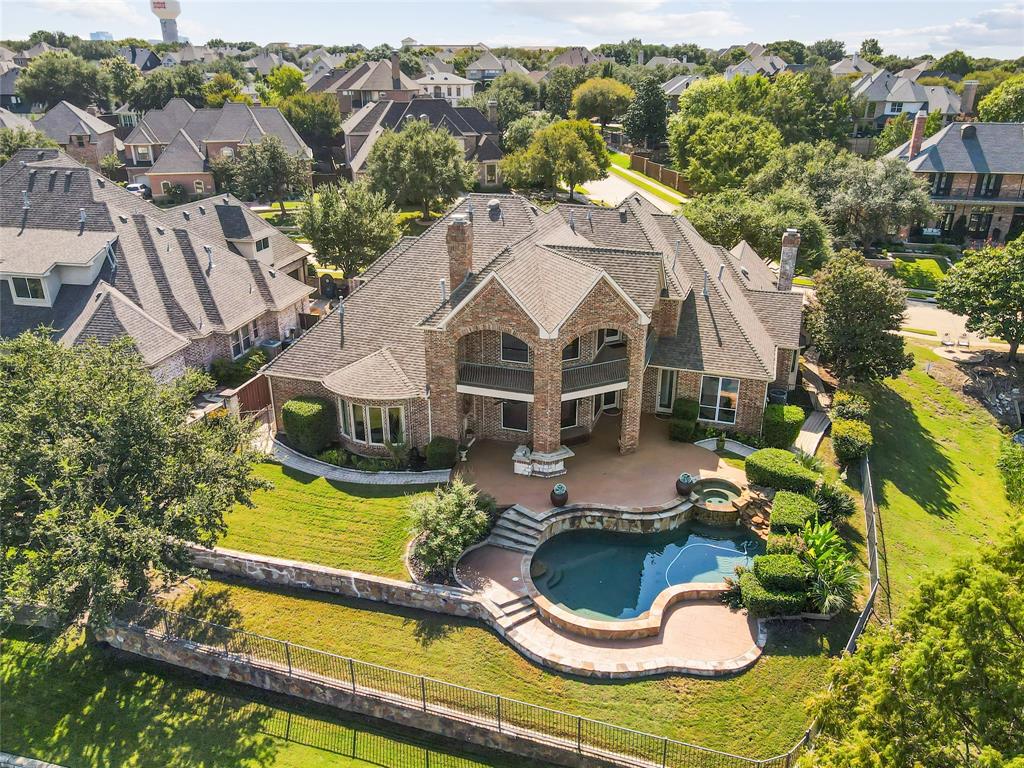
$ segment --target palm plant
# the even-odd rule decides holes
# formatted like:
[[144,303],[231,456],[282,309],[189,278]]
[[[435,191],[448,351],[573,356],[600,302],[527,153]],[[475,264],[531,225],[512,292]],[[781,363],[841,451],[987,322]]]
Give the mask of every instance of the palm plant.
[[823,464],[821,460],[814,455],[800,449],[796,448],[794,452],[798,462],[806,468],[819,473],[823,472]]
[[823,613],[834,613],[849,608],[853,603],[860,585],[861,575],[859,568],[852,562],[841,537],[830,522],[812,524],[807,522],[802,533],[806,546],[802,556],[809,582],[809,598],[816,609]]

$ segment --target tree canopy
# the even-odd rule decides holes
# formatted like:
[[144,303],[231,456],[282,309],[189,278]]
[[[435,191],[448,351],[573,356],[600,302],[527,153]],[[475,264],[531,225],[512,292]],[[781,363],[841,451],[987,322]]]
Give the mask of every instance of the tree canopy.
[[572,103],[577,119],[597,119],[603,128],[609,122],[625,113],[634,96],[634,90],[620,81],[604,77],[590,79],[582,83],[573,90]]
[[986,247],[976,251],[968,251],[953,266],[940,284],[937,299],[940,306],[952,312],[967,316],[967,330],[1003,339],[1010,345],[1008,357],[1010,361],[1016,360],[1019,345],[1024,339],[1024,236],[1020,236],[1003,247]]
[[23,101],[30,104],[41,103],[47,110],[62,100],[83,108],[93,104],[104,106],[108,103],[108,84],[105,70],[95,63],[87,61],[66,51],[49,51],[36,57],[19,73],[15,85],[16,92]]
[[193,64],[168,68],[158,68],[139,80],[132,88],[128,100],[133,109],[143,112],[164,107],[173,98],[183,98],[197,108],[202,107],[205,103],[204,77],[201,69]]
[[875,157],[882,157],[892,150],[902,146],[910,139],[913,125],[912,118],[906,113],[902,113],[887,120],[875,143],[873,153]]
[[1024,122],[1024,75],[1018,75],[1007,79],[995,86],[989,94],[982,99],[978,106],[978,113],[979,119],[985,122]]
[[251,475],[253,427],[230,415],[185,423],[195,393],[214,384],[208,376],[192,371],[169,385],[158,384],[126,337],[105,346],[92,342],[70,348],[52,339],[45,329],[0,342],[0,523],[3,539],[2,578],[8,600],[44,604],[55,611],[64,626],[87,615],[91,623],[100,624],[126,600],[138,599],[193,572],[185,544],[214,545],[225,530],[223,515],[237,503],[249,504],[251,493],[264,485]]
[[623,123],[626,134],[634,144],[641,144],[646,147],[655,146],[665,140],[667,132],[667,98],[658,80],[652,77],[643,80],[637,88],[635,95],[626,112]]
[[257,143],[242,147],[236,161],[234,177],[239,188],[245,195],[264,200],[275,201],[279,204],[281,213],[285,213],[284,200],[291,194],[304,191],[309,184],[310,160],[301,153],[290,154],[279,137],[271,134],[265,136]]
[[331,93],[302,92],[279,101],[277,105],[282,114],[303,138],[315,145],[323,145],[328,143],[341,132],[341,117],[337,100]]
[[542,85],[544,108],[551,114],[561,118],[567,118],[572,105],[572,98],[573,92],[586,78],[585,67],[576,67],[560,66],[550,70]]
[[524,149],[529,145],[535,133],[553,123],[555,119],[552,115],[546,112],[533,113],[513,121],[505,130],[502,136],[502,146],[505,152],[509,153]]
[[305,90],[305,85],[302,71],[292,66],[281,65],[275,68],[267,75],[266,82],[270,97],[270,103],[275,104],[280,100],[288,98]]
[[815,274],[815,294],[805,312],[805,322],[808,333],[830,370],[841,380],[874,381],[898,375],[912,365],[913,359],[904,349],[904,340],[899,334],[905,309],[905,296],[903,286],[898,280],[867,264],[862,255],[854,251],[841,251],[826,262],[825,266]]
[[675,165],[695,190],[703,193],[741,186],[781,145],[781,137],[777,129],[765,119],[746,113],[713,112],[702,118],[689,118],[679,114],[672,117],[669,126],[669,145]]
[[116,102],[120,104],[128,101],[132,89],[142,76],[141,72],[137,66],[119,55],[101,61],[100,65],[104,72],[110,92]]
[[30,129],[18,128],[0,128],[0,165],[5,164],[18,150],[28,148],[57,148],[59,145],[42,132]]
[[499,130],[503,130],[516,120],[524,116],[533,109],[538,99],[538,87],[526,75],[516,72],[510,72],[500,76],[493,81],[489,88],[460,103],[467,106],[474,106],[486,115],[488,102],[493,100],[496,104]]
[[204,86],[205,102],[207,107],[220,108],[227,102],[238,102],[252,104],[251,98],[242,93],[242,84],[237,81],[229,74],[225,72],[221,72],[214,75]]
[[611,162],[604,142],[597,128],[586,120],[563,120],[552,124],[536,132],[528,147],[506,156],[502,163],[502,170],[507,182],[515,188],[557,189],[560,182],[565,182],[572,200],[576,186],[590,180],[604,178]]

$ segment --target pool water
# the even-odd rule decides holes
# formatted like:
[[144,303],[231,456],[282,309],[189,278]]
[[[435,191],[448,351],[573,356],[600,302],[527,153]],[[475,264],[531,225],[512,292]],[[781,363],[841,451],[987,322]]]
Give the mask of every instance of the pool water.
[[601,620],[635,618],[648,610],[659,593],[670,586],[687,583],[714,583],[732,575],[737,565],[750,566],[753,555],[763,553],[763,543],[745,531],[717,528],[690,521],[671,531],[649,534],[628,534],[599,530],[574,530],[556,535],[542,544],[533,556],[531,574],[537,589],[551,601],[583,617]]
[[702,504],[712,503],[722,505],[727,504],[739,496],[739,488],[734,484],[726,480],[715,479],[699,480],[694,487],[694,491]]

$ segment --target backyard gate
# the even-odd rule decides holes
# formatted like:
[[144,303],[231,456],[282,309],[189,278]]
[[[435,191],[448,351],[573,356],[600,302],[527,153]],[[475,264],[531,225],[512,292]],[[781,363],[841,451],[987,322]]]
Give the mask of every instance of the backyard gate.
[[259,414],[268,408],[271,402],[269,382],[263,374],[258,374],[234,390],[233,394],[238,404],[238,414],[243,415],[254,415]]

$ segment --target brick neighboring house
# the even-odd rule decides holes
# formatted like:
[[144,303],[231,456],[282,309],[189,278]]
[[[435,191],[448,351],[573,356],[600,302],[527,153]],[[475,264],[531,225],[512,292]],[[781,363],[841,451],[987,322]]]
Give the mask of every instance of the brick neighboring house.
[[312,159],[312,151],[302,140],[276,107],[251,107],[245,104],[228,102],[220,109],[196,109],[184,99],[174,97],[161,109],[148,111],[138,122],[124,142],[129,181],[149,184],[155,200],[166,197],[175,185],[182,185],[188,195],[201,197],[216,192],[210,160],[219,156],[233,157],[241,147],[259,142],[265,135],[279,136],[288,152]]
[[164,211],[134,195],[57,150],[20,150],[0,171],[0,335],[10,338],[35,327],[50,326],[63,343],[75,345],[93,337],[103,343],[128,335],[155,376],[164,381],[180,376],[186,367],[208,368],[214,359],[241,357],[260,343],[293,338],[300,332],[299,313],[304,309],[311,288],[267,264],[258,254],[248,258],[217,238],[222,226],[205,226],[202,221],[247,216],[237,201],[204,201],[185,216],[182,208]]
[[94,169],[99,170],[101,158],[124,150],[124,144],[115,136],[116,128],[90,113],[66,101],[61,101],[53,107],[42,117],[33,124],[35,128],[57,142],[64,151],[80,162]]
[[515,72],[528,76],[529,72],[519,61],[507,57],[501,58],[497,57],[488,50],[466,67],[466,77],[474,82],[487,83],[506,73]]
[[427,119],[433,128],[445,128],[464,148],[465,159],[476,166],[478,183],[485,188],[494,188],[501,185],[500,161],[503,157],[499,129],[475,107],[453,107],[446,99],[428,98],[416,98],[409,102],[380,101],[366,105],[347,119],[341,128],[345,138],[345,155],[350,174],[353,179],[365,172],[366,162],[376,141],[385,130],[398,130],[409,119]]
[[881,130],[889,119],[905,113],[913,118],[920,110],[929,113],[937,111],[942,114],[945,123],[951,123],[958,114],[972,114],[976,82],[971,90],[966,88],[963,97],[945,86],[923,86],[912,80],[894,75],[883,68],[864,75],[854,82],[851,89],[853,98],[864,103],[864,113],[855,120],[859,129],[873,132]]
[[913,174],[928,181],[932,202],[941,210],[938,219],[927,223],[925,233],[945,237],[962,228],[967,242],[977,246],[988,240],[998,244],[1019,236],[1024,230],[1024,123],[955,123],[944,127],[930,137],[924,138],[925,115],[921,111],[915,121],[910,141],[889,153],[888,157],[904,160]]
[[333,69],[309,85],[308,92],[335,94],[343,117],[373,102],[382,101],[408,102],[421,91],[421,86],[401,71],[397,51],[387,60],[364,62],[351,69]]
[[471,194],[417,239],[404,239],[378,261],[346,301],[267,367],[278,427],[284,402],[302,394],[326,398],[337,406],[339,442],[358,454],[387,455],[387,441],[422,447],[435,435],[466,441],[469,436],[506,441],[517,472],[544,475],[564,473],[569,443],[587,439],[597,419],[619,419],[621,452],[635,451],[640,439],[641,413],[669,412],[677,396],[701,401],[701,424],[732,431],[760,433],[768,386],[794,387],[802,298],[789,289],[799,235],[787,232],[783,254],[783,285],[745,242],[728,251],[703,240],[685,218],[665,214],[637,195],[613,209],[560,205],[545,213],[519,196]]

